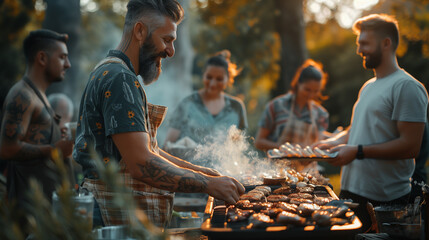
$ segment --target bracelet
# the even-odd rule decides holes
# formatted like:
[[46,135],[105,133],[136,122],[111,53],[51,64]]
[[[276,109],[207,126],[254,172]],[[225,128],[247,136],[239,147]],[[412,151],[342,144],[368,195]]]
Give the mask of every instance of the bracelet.
[[362,147],[362,145],[358,145],[358,149],[356,154],[356,158],[360,160],[363,159],[364,159],[363,145]]

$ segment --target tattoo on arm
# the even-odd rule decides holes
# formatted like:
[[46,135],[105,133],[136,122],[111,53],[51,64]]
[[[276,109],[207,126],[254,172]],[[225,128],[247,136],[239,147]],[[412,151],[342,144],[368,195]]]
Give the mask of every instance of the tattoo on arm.
[[40,148],[42,146],[38,145],[35,145],[26,143],[22,143],[20,151],[16,154],[12,160],[23,161],[29,160],[38,159],[46,157],[45,155]]
[[202,192],[206,190],[208,181],[207,177],[199,173],[195,172],[185,169],[180,168],[172,164],[167,162],[163,159],[156,157],[149,159],[143,164],[138,164],[141,174],[141,180],[145,182],[155,183],[155,187],[157,187],[172,191],[187,192]]
[[21,134],[22,136],[22,126],[21,126],[23,119],[24,114],[28,109],[31,103],[31,98],[30,96],[20,92],[18,92],[13,98],[11,102],[6,105],[5,118],[4,124],[2,128],[3,128],[3,138],[10,141],[16,141]]
[[[31,104],[31,97],[29,94],[22,91],[18,91],[14,96],[13,95],[6,105],[3,122],[1,134],[0,138],[4,144],[9,145],[19,145],[20,147],[19,151],[10,160],[17,160],[22,161],[45,157],[41,149],[38,145],[27,143],[20,141],[26,134],[26,129],[23,125],[24,118],[27,111],[28,111]],[[36,135],[30,134],[30,140],[36,142]],[[39,134],[45,135],[44,131],[40,131]],[[39,136],[40,140],[44,137]]]

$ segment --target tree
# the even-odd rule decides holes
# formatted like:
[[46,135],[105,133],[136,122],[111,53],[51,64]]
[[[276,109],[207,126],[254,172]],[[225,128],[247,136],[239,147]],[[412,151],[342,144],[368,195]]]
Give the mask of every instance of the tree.
[[426,86],[428,86],[429,82],[429,59],[429,1],[425,0],[413,0],[409,1],[401,0],[396,0],[391,4],[392,13],[397,16],[401,37],[400,44],[398,48],[399,64],[411,74]]
[[294,0],[288,1],[280,0],[276,0],[275,3],[276,8],[282,13],[280,14],[276,14],[276,29],[280,36],[281,42],[280,77],[276,86],[272,92],[272,97],[285,93],[289,89],[289,85],[297,69],[308,57],[308,53],[306,44],[304,15],[303,4],[303,0]]
[[21,50],[22,48],[22,41],[26,33],[25,28],[30,21],[34,21],[35,25],[39,20],[35,14],[35,7],[34,9],[35,0],[22,0],[16,1],[0,1],[0,67],[0,107],[2,107],[7,93],[12,85],[17,81],[19,77],[23,75],[25,67],[24,62],[24,58]]
[[79,102],[80,98],[81,97],[75,94],[78,89],[79,83],[77,77],[80,70],[79,62],[80,56],[79,45],[80,41],[81,23],[80,0],[44,0],[47,5],[45,12],[45,18],[43,24],[43,28],[49,29],[61,33],[67,33],[69,37],[67,44],[69,55],[69,59],[72,66],[66,73],[66,80],[53,85],[49,88],[48,93],[58,92],[62,92],[69,96],[75,102]]
[[[229,49],[232,54],[232,61],[244,70],[236,79],[233,88],[226,89],[232,94],[242,98],[246,104],[249,123],[253,123],[258,121],[262,110],[266,102],[270,98],[269,94],[272,88],[276,86],[280,70],[279,66],[280,54],[280,39],[279,35],[275,30],[275,15],[281,13],[271,9],[275,9],[274,1],[260,1],[237,0],[232,1],[209,0],[205,1],[196,1],[196,8],[195,6],[197,24],[194,28],[193,37],[193,45],[195,46],[197,54],[196,69],[201,69],[208,56],[217,52],[223,49]],[[250,130],[251,134],[256,131],[255,124],[250,124]],[[201,86],[201,73],[198,77],[199,81],[195,84],[196,88]]]

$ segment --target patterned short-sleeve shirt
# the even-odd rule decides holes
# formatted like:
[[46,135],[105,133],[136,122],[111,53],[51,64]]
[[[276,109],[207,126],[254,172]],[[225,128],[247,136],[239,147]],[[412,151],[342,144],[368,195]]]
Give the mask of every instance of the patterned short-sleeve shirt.
[[[286,125],[291,114],[292,107],[293,101],[293,93],[288,93],[277,97],[269,102],[266,106],[261,119],[260,120],[258,126],[266,129],[271,130],[268,139],[272,141],[277,142],[281,135]],[[312,124],[311,115],[314,116],[315,122],[320,133],[321,132],[327,130],[328,124],[329,114],[326,109],[319,104],[311,100],[310,104],[312,104],[312,110],[311,114],[307,107],[303,108],[300,113],[295,115],[298,119],[309,124]]]
[[210,137],[218,131],[225,131],[234,124],[238,129],[245,130],[248,126],[245,107],[242,101],[228,94],[224,93],[225,106],[215,117],[210,113],[204,104],[198,91],[195,91],[189,96],[183,99],[173,113],[168,125],[172,128],[179,129],[180,133],[179,139],[187,136],[198,143],[205,143],[205,141],[210,140]]
[[111,50],[107,56],[120,58],[128,66],[126,67],[120,63],[114,62],[104,64],[94,70],[91,74],[80,103],[78,124],[75,145],[73,152],[73,157],[82,167],[85,178],[98,179],[98,174],[96,170],[94,156],[91,156],[91,152],[96,152],[103,160],[107,164],[111,161],[119,161],[121,156],[111,137],[113,135],[118,133],[140,131],[148,132],[146,121],[146,114],[145,110],[146,102],[144,91],[136,75],[129,59],[124,53],[116,50]]

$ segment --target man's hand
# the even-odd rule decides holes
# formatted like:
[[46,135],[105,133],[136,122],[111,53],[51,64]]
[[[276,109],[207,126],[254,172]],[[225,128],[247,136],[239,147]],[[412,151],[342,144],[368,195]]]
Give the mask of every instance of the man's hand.
[[205,192],[217,199],[223,200],[228,204],[235,204],[239,199],[240,195],[244,194],[245,190],[244,186],[235,179],[230,177],[225,176],[222,176],[218,177],[210,177],[210,179],[208,183],[207,192]]
[[318,148],[323,150],[330,149],[334,147],[338,146],[342,144],[346,144],[348,142],[349,132],[349,128],[351,127],[347,127],[347,129],[339,133],[333,137],[323,140],[312,145],[312,148],[318,147]]
[[331,149],[331,152],[338,152],[338,156],[333,159],[327,162],[335,166],[341,166],[346,165],[353,161],[356,157],[357,151],[357,146],[354,146],[342,144],[338,146]]
[[73,148],[74,140],[67,140],[63,138],[64,139],[62,139],[55,143],[55,147],[61,150],[62,153],[64,157],[69,157],[72,153]]

